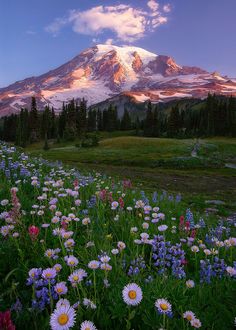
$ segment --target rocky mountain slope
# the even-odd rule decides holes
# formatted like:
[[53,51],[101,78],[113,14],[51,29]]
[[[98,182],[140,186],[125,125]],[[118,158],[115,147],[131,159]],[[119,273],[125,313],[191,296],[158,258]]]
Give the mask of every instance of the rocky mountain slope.
[[21,107],[30,106],[31,96],[36,96],[39,107],[42,107],[47,104],[54,106],[55,110],[60,111],[63,101],[68,101],[73,98],[78,99],[84,98],[88,100],[89,105],[95,104],[118,95],[124,95],[130,98],[135,102],[140,103],[150,99],[153,102],[164,102],[180,98],[189,98],[193,97],[202,98],[206,97],[209,92],[224,95],[236,95],[236,79],[231,79],[224,77],[217,73],[210,73],[198,67],[180,66],[170,56],[157,55],[141,48],[125,46],[121,47],[110,45],[97,45],[87,49],[65,64],[38,77],[31,77],[15,83],[5,88],[0,88],[0,116],[2,116],[19,111]]

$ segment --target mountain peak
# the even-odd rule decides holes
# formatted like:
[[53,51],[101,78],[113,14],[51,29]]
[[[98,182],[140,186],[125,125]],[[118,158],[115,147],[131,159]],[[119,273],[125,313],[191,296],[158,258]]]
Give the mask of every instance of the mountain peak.
[[153,56],[157,56],[157,55],[140,47],[127,45],[122,45],[120,46],[111,44],[97,44],[93,47],[95,47],[100,51],[109,52],[107,51],[114,50],[120,52],[140,52],[144,54],[152,54]]
[[28,78],[17,82],[5,88],[0,89],[0,116],[19,111],[21,107],[29,106],[33,95],[36,96],[39,107],[42,108],[47,104],[53,106],[55,110],[60,110],[63,102],[67,102],[73,98],[78,100],[84,97],[90,105],[98,103],[123,92],[128,93],[134,97],[139,102],[149,99],[155,102],[161,102],[183,97],[204,97],[215,88],[217,94],[236,95],[236,82],[233,80],[229,82],[218,74],[212,74],[197,67],[181,66],[176,63],[172,57],[164,55],[158,55],[139,47],[131,46],[118,46],[114,45],[98,44],[85,50],[70,61],[59,67],[40,76]]

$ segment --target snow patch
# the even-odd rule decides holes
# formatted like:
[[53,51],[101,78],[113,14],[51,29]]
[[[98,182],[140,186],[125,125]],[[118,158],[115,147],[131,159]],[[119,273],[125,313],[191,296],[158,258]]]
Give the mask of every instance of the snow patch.
[[22,107],[25,106],[26,102],[24,102],[20,100],[15,100],[17,101],[13,101],[11,104],[10,102],[10,106],[16,110],[18,110]]
[[155,54],[138,47],[128,46],[124,46],[120,47],[112,45],[106,45],[100,44],[96,46],[98,50],[95,56],[95,60],[99,60],[100,59],[106,54],[110,51],[114,50],[116,51],[118,56],[121,61],[125,66],[132,67],[132,65],[134,58],[134,53],[137,52],[141,59],[144,65],[148,64],[151,61],[155,59],[158,55]]
[[131,95],[134,97],[136,101],[141,102],[141,103],[146,101],[150,99],[150,97],[149,97],[144,94],[139,95],[135,94]]

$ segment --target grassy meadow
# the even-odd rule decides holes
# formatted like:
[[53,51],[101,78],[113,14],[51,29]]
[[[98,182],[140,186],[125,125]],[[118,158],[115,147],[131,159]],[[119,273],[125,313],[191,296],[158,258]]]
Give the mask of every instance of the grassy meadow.
[[185,201],[190,205],[203,209],[206,207],[205,201],[211,199],[219,199],[225,202],[224,206],[217,206],[220,213],[225,214],[233,210],[236,203],[236,169],[232,168],[227,168],[225,164],[236,164],[236,139],[224,138],[215,138],[200,140],[200,148],[198,153],[198,157],[191,157],[191,152],[195,144],[196,140],[192,139],[182,139],[148,138],[133,136],[134,132],[130,131],[126,136],[122,136],[123,132],[103,133],[98,147],[90,148],[79,148],[75,146],[79,141],[57,143],[52,141],[50,143],[50,150],[46,151],[43,150],[43,143],[34,144],[28,147],[27,151],[36,156],[42,155],[43,157],[53,161],[60,160],[65,164],[69,164],[75,166],[83,171],[97,171],[121,178],[129,178],[136,186],[140,186],[150,190],[164,190],[182,194]]
[[[170,173],[174,168],[152,168],[148,162],[156,161],[157,154],[167,160],[179,155],[187,157],[192,141],[150,140],[132,137],[103,139],[98,149],[78,150],[71,145],[58,146],[42,154],[51,159],[61,159],[70,166],[63,165],[37,157],[31,157],[20,149],[0,143],[0,236],[0,329],[9,330],[67,330],[71,329],[90,330],[127,329],[144,330],[187,330],[197,328],[205,330],[232,330],[235,324],[236,234],[236,219],[232,217],[224,218],[202,212],[199,202],[189,208],[178,193],[163,192],[157,189],[151,190],[152,185],[158,188],[159,182],[155,183],[154,171],[161,171],[166,183],[170,180]],[[71,164],[81,165],[85,169],[94,166],[92,154],[107,161],[99,164],[105,173],[113,159],[112,172],[121,168],[116,159],[122,155],[122,145],[128,161],[137,150],[150,160],[141,167],[127,167],[126,177],[133,172],[136,182],[134,187],[129,180],[118,180],[116,176],[93,172],[93,175],[85,175]],[[208,176],[211,171],[219,170],[219,176],[232,180],[236,177],[229,174],[230,169],[215,168],[202,168]],[[234,147],[221,140],[204,141],[204,145],[225,143],[228,147],[223,150],[229,156]],[[200,179],[201,167],[181,169],[183,178],[187,170]],[[38,155],[42,152],[38,144],[38,151],[33,153]],[[196,190],[197,181],[190,181]],[[144,172],[149,173],[150,178],[145,177]]]

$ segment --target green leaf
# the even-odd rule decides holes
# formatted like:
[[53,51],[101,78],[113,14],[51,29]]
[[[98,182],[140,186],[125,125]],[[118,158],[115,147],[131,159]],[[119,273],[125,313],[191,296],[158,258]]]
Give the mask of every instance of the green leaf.
[[6,282],[7,282],[9,278],[14,272],[18,270],[18,268],[16,268],[14,269],[8,273],[4,280]]

